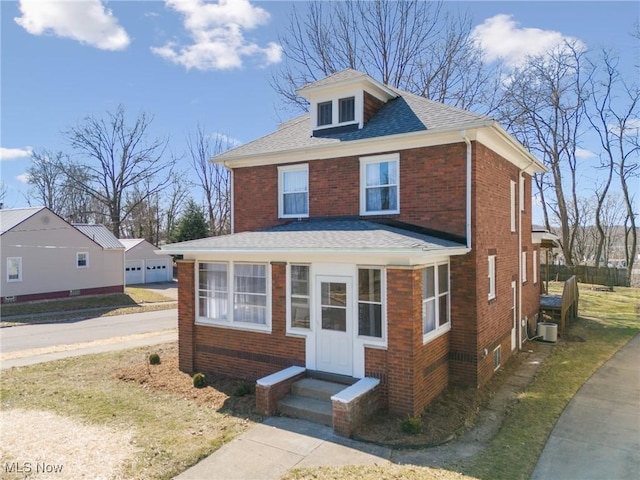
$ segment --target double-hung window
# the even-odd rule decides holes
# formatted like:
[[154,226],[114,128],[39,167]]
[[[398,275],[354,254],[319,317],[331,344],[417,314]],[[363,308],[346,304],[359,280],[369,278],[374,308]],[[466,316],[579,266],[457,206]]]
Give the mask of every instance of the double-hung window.
[[381,269],[361,268],[358,271],[358,335],[368,337],[383,338],[383,314],[382,291],[382,273]]
[[385,155],[369,157],[364,157],[360,159],[360,207],[361,215],[388,214],[392,214],[399,213],[399,154],[393,154],[391,155]]
[[308,166],[306,163],[301,165],[295,165],[278,167],[279,181],[279,218],[292,218],[309,217]]
[[290,295],[289,304],[290,326],[293,328],[299,328],[310,329],[310,286],[309,282],[310,276],[310,267],[307,265],[290,265]]
[[528,252],[524,251],[521,253],[522,263],[522,282],[523,284],[527,282],[527,253]]
[[449,266],[448,262],[428,266],[424,268],[423,273],[422,318],[423,322],[423,341],[425,342],[440,335],[450,329],[450,309]]
[[537,285],[538,279],[538,263],[537,250],[534,250],[532,254],[533,256],[532,264],[533,272],[533,283]]
[[198,292],[199,298],[199,320],[208,323],[265,327],[269,325],[269,309],[268,268],[267,264],[202,262],[199,266]]
[[489,255],[488,258],[488,301],[496,298],[496,255]]
[[510,226],[511,232],[516,232],[516,182],[512,180],[510,183]]
[[7,257],[7,282],[22,282],[22,257]]

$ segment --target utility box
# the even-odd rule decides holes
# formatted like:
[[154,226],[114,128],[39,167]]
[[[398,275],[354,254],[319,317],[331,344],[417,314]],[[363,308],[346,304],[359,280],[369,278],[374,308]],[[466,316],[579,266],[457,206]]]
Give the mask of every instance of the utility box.
[[541,322],[537,324],[537,336],[543,341],[553,343],[557,343],[557,324],[550,322]]

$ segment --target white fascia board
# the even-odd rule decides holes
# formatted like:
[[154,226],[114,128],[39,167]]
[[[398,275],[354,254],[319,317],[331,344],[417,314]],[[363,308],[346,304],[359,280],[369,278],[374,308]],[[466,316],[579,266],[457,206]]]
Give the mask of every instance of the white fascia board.
[[489,126],[493,123],[482,122],[478,123],[458,125],[441,129],[423,130],[415,132],[342,142],[337,141],[331,144],[320,145],[316,147],[308,147],[264,153],[258,153],[222,159],[215,162],[232,169],[244,167],[270,165],[354,156],[370,155],[385,152],[404,150],[414,148],[444,145],[463,142],[460,132],[465,129],[468,137],[475,141],[474,130]]
[[325,94],[329,92],[338,93],[347,87],[352,87],[356,86],[373,94],[377,97],[383,99],[390,99],[395,98],[399,95],[384,85],[378,82],[365,74],[356,78],[339,82],[333,82],[318,86],[313,86],[303,87],[297,90],[296,93],[306,99],[311,101],[321,93]]
[[241,249],[208,249],[172,251],[166,253],[182,254],[185,259],[192,259],[204,261],[227,261],[311,263],[320,262],[358,264],[407,266],[424,264],[435,259],[440,259],[469,253],[470,249],[462,247],[447,247],[426,250],[406,249],[391,250],[387,249],[272,249],[255,250]]
[[543,173],[548,171],[547,167],[527,150],[523,145],[507,132],[495,121],[491,129],[483,129],[478,131],[476,140],[487,147],[500,155],[515,165],[526,173],[530,175],[537,173]]

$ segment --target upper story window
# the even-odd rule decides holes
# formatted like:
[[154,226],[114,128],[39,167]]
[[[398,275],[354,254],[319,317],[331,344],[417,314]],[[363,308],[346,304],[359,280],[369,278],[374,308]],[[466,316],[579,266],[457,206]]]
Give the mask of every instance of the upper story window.
[[330,125],[333,123],[332,100],[327,102],[322,102],[318,104],[317,113],[317,125],[320,126]]
[[489,255],[488,258],[488,286],[489,284],[488,300],[492,300],[492,299],[496,298],[496,255]]
[[399,213],[399,154],[393,154],[391,155],[385,155],[361,158],[360,199],[360,211],[361,215],[385,214],[392,214]]
[[339,99],[339,122],[341,123],[350,122],[355,120],[355,97],[350,97],[346,98]]
[[22,282],[22,257],[7,257],[7,282]]
[[516,182],[512,180],[510,183],[510,226],[511,232],[516,232]]
[[278,167],[279,177],[279,218],[293,218],[308,217],[309,213],[308,190],[308,164],[297,165]]

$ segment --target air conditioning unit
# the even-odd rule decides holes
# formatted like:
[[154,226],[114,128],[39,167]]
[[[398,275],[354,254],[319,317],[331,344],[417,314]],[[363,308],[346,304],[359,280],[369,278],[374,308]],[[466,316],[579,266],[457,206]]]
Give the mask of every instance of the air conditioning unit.
[[537,324],[537,336],[543,341],[547,342],[556,343],[557,341],[557,324],[550,322],[541,322]]

